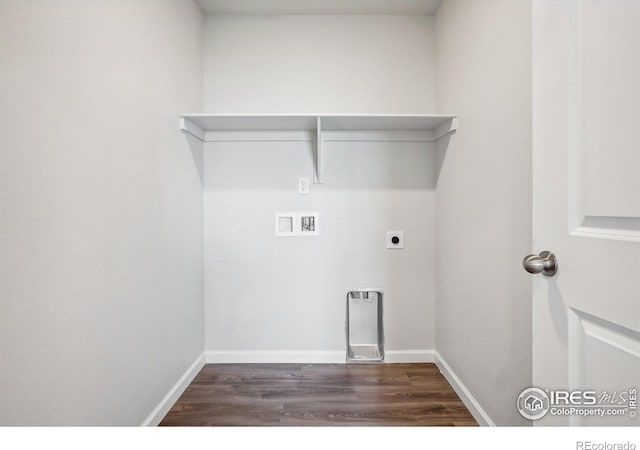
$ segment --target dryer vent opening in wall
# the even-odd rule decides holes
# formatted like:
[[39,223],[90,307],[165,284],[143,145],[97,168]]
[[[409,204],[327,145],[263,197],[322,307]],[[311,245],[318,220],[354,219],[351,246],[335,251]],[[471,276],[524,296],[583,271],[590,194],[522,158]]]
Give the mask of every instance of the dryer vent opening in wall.
[[358,289],[347,292],[346,323],[347,353],[347,363],[367,363],[384,362],[384,340],[382,308],[383,293],[381,289]]

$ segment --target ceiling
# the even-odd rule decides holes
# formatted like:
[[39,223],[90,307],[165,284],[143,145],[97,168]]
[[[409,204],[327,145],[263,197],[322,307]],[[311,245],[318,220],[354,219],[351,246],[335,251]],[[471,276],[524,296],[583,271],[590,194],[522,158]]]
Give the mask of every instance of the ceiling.
[[197,0],[205,12],[211,14],[394,14],[417,15],[435,15],[441,0]]

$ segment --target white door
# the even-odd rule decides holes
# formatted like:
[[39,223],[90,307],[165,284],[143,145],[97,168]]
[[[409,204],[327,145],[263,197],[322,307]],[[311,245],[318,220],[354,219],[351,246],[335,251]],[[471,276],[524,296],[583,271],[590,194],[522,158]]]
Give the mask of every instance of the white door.
[[[528,414],[550,410],[534,423],[540,425],[640,425],[634,399],[640,384],[640,0],[533,0],[533,161],[534,165],[533,252],[548,250],[557,255],[558,271],[554,277],[533,274],[533,383],[548,395],[549,405],[541,405],[530,397]],[[569,399],[563,390],[576,391]]]

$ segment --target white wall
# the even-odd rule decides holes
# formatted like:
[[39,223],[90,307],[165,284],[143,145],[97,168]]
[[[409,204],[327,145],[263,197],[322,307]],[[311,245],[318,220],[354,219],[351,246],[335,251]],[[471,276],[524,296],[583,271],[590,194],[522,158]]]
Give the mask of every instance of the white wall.
[[496,0],[487,1],[443,0],[436,19],[437,75],[437,103],[439,111],[458,113],[460,126],[443,159],[437,186],[437,349],[497,425],[529,424],[516,411],[514,402],[522,389],[531,385],[531,278],[521,267],[521,260],[531,249],[531,7],[530,1]]
[[304,15],[274,16],[224,15],[207,17],[205,26],[204,87],[204,106],[206,112],[229,113],[423,113],[433,110],[435,93],[433,61],[432,17],[422,16],[348,15]]
[[[352,287],[383,287],[385,291],[384,308],[386,345],[390,358],[407,356],[393,355],[393,350],[432,350],[434,345],[435,267],[435,199],[434,154],[430,143],[325,143],[325,185],[312,185],[309,197],[297,195],[297,181],[300,176],[312,177],[312,151],[309,143],[242,143],[208,143],[205,148],[205,242],[206,348],[208,352],[233,351],[258,352],[299,351],[303,361],[344,361],[345,339],[345,293]],[[275,237],[274,232],[275,211],[319,211],[320,237]],[[386,230],[404,230],[405,250],[386,250]],[[292,361],[290,355],[250,354],[249,359]],[[224,356],[217,353],[210,356],[218,360]],[[337,352],[318,355],[310,352]]]
[[201,108],[201,12],[192,2],[180,0],[68,1],[64,2],[3,0],[0,4],[0,274],[0,425],[139,425],[203,350],[201,186],[193,156],[177,126],[177,113]]
[[[312,177],[312,150],[309,143],[210,143],[205,146],[205,294],[207,351],[257,351],[344,352],[345,290],[356,287],[385,287],[386,338],[388,350],[434,349],[434,235],[434,156],[428,144],[355,143],[325,144],[325,185],[312,185],[310,197],[297,196],[297,181],[300,176]],[[208,16],[205,23],[204,98],[206,112],[243,113],[415,113],[432,111],[435,106],[432,21],[431,17],[390,16],[253,16]],[[316,238],[276,238],[273,231],[275,211],[319,211],[322,234]],[[406,250],[385,250],[385,230],[405,230]]]

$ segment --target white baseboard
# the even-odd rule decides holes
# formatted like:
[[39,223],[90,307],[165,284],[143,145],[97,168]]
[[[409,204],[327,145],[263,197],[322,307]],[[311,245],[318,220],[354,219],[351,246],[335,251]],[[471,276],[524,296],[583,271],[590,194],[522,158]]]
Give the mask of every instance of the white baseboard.
[[412,349],[414,350],[385,350],[385,363],[433,363],[435,360],[435,350]]
[[203,352],[185,372],[154,409],[148,417],[143,422],[140,426],[157,426],[189,385],[205,364],[205,355]]
[[[330,363],[335,364],[345,363],[345,351],[206,351],[206,363],[281,363],[326,364]],[[390,363],[432,363],[435,359],[433,350],[387,350],[385,353],[385,362]]]
[[206,363],[306,363],[311,364],[334,363],[345,363],[345,351],[206,351]]
[[435,355],[435,363],[454,390],[458,395],[479,425],[484,426],[495,426],[495,424],[486,412],[446,362],[440,354],[436,350]]

